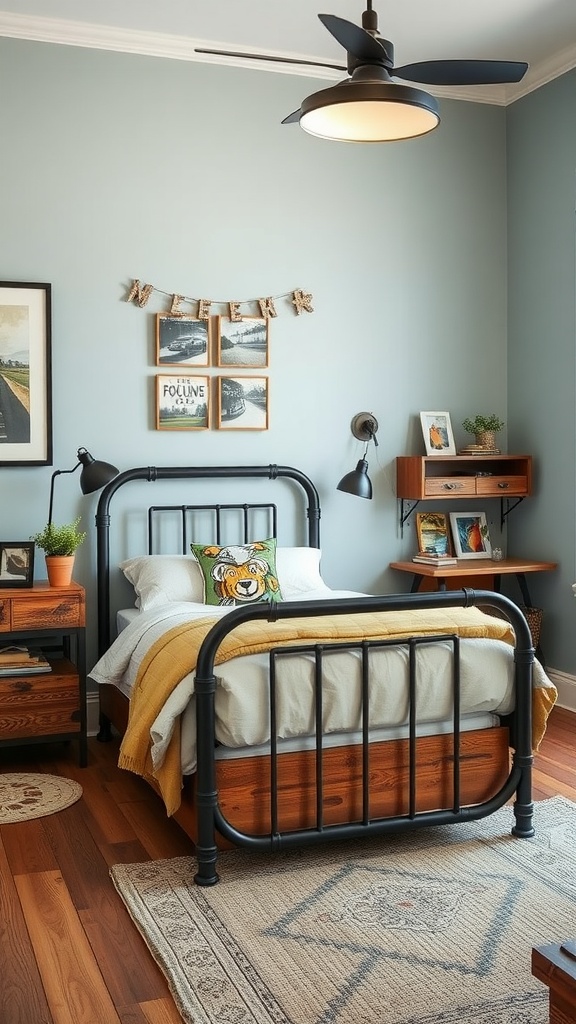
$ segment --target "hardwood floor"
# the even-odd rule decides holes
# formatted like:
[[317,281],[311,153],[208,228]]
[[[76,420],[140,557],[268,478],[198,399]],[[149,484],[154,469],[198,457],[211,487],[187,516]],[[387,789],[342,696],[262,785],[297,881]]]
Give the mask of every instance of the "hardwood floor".
[[[108,876],[110,865],[190,854],[190,841],[166,815],[159,800],[142,780],[116,768],[117,743],[102,744],[90,739],[88,768],[78,768],[75,743],[0,750],[0,771],[42,771],[77,779],[83,786],[83,799],[58,814],[24,823],[0,826],[0,1020],[5,1024],[177,1024],[181,1021],[164,979],[130,919]],[[576,715],[555,707],[540,751],[535,760],[534,796],[537,801],[559,793],[576,802]]]

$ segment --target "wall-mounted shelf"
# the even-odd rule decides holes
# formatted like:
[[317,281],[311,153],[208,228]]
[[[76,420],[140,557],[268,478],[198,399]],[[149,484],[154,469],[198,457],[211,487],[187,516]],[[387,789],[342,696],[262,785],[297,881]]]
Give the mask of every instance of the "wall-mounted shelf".
[[400,521],[401,529],[419,502],[423,500],[481,498],[499,498],[501,502],[501,527],[505,522],[507,515],[526,497],[532,493],[532,457],[528,455],[440,456],[401,456],[396,458],[397,478],[397,497],[400,503]]

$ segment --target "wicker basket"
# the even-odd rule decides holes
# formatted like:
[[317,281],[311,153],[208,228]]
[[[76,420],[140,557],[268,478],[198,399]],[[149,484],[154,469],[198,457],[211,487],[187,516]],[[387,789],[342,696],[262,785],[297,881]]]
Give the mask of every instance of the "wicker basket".
[[543,613],[543,609],[535,607],[519,606],[526,619],[531,633],[533,648],[538,649],[540,642],[541,632]]

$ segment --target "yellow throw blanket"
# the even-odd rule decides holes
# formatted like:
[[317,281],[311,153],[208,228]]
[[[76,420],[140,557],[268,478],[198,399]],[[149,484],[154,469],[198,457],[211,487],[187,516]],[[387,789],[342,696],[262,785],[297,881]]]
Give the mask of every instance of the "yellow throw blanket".
[[[446,633],[455,634],[463,638],[492,638],[514,645],[514,634],[507,620],[484,614],[477,608],[455,608],[375,612],[288,619],[274,622],[252,620],[242,624],[226,635],[216,653],[215,665],[236,657],[260,653],[280,645],[291,646],[306,643],[338,641],[354,643],[362,640],[397,639]],[[177,722],[162,765],[154,769],[150,752],[150,730],[170,694],[184,676],[195,668],[201,643],[216,619],[203,618],[174,627],[153,644],[141,662],[131,698],[128,728],[120,749],[119,766],[154,781],[158,786],[170,816],[179,808],[182,782],[180,758],[180,726]],[[539,696],[533,703],[535,748],[544,734],[547,717],[556,699],[555,690],[539,687],[533,692]]]

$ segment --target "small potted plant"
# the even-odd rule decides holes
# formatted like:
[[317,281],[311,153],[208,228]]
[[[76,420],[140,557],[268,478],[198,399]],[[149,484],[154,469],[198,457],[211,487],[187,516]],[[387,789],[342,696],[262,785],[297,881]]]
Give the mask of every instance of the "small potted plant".
[[44,549],[48,578],[51,586],[68,586],[71,581],[76,549],[82,544],[86,537],[86,533],[78,530],[80,516],[71,523],[60,525],[49,523],[38,533],[31,538],[39,548]]
[[468,417],[461,423],[466,431],[475,435],[476,444],[484,448],[491,449],[495,449],[495,434],[503,428],[505,424],[496,414],[484,415],[477,414],[473,417]]

